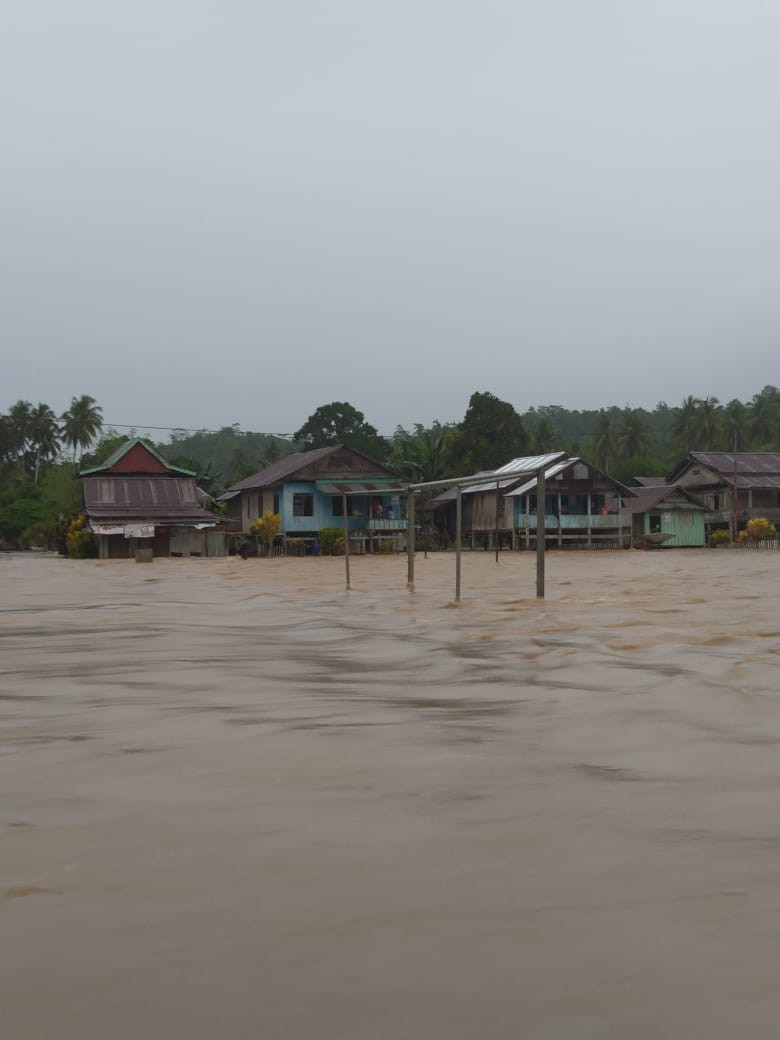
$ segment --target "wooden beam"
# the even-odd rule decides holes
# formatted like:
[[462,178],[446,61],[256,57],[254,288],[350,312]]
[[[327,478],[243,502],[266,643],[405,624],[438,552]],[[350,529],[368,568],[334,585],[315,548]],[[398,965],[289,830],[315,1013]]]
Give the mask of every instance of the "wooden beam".
[[460,486],[457,486],[456,495],[456,572],[455,595],[455,601],[460,603],[461,595],[461,564],[462,508],[462,490]]
[[415,584],[415,492],[409,491],[407,498],[407,563],[408,567],[407,578],[407,589],[414,592]]
[[537,598],[544,598],[545,592],[545,544],[546,540],[545,515],[546,481],[546,470],[542,469],[538,472],[537,483],[537,529],[536,550],[537,576]]
[[344,545],[345,555],[346,585],[347,590],[351,589],[350,578],[350,565],[349,542],[349,519],[347,513],[347,498],[346,494],[342,494],[343,522],[345,546]]

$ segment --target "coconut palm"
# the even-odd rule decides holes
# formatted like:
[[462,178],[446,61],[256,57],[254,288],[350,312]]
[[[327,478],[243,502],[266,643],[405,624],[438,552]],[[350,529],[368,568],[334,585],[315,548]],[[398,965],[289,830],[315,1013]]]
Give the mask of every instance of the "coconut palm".
[[71,403],[70,409],[61,416],[61,430],[62,438],[66,444],[73,448],[75,462],[77,450],[81,456],[84,449],[90,445],[102,427],[102,410],[97,405],[95,399],[88,395],[83,395],[79,398],[73,397]]
[[609,471],[610,463],[615,461],[617,450],[617,434],[616,427],[612,413],[602,408],[596,418],[592,435],[592,448],[593,460],[596,466],[605,472]]
[[693,433],[696,445],[696,450],[709,451],[714,447],[721,431],[722,419],[722,409],[716,397],[709,396],[698,401],[693,420]]
[[691,450],[697,447],[695,434],[698,408],[701,402],[689,394],[683,401],[681,407],[674,409],[672,430],[675,446],[681,455],[686,455]]
[[424,482],[442,479],[446,470],[445,438],[451,428],[436,421],[428,429],[421,424],[415,424],[414,432],[410,433],[402,427],[397,428],[388,463],[413,481]]
[[750,414],[748,426],[752,442],[759,448],[767,448],[773,444],[777,427],[778,415],[778,408],[770,396],[762,391],[754,396],[749,407]]
[[35,480],[37,484],[40,465],[54,459],[58,453],[60,444],[59,427],[56,415],[47,404],[40,403],[30,412],[29,427],[29,439],[35,455]]
[[617,433],[617,441],[620,452],[624,460],[650,452],[652,445],[652,435],[649,428],[645,412],[641,409],[632,409],[627,407],[621,412]]

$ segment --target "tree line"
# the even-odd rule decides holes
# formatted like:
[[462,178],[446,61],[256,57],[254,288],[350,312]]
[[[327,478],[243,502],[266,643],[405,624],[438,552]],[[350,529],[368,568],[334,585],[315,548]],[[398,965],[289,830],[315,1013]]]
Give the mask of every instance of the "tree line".
[[[522,413],[489,392],[473,392],[462,420],[399,426],[390,437],[382,436],[361,411],[348,402],[331,402],[316,409],[289,439],[226,425],[216,432],[174,430],[168,442],[149,444],[173,464],[195,471],[200,486],[215,496],[234,483],[296,451],[343,443],[419,482],[496,468],[515,457],[561,450],[582,457],[627,485],[639,476],[663,476],[691,451],[780,451],[780,390],[769,384],[745,403],[735,399],[723,405],[716,398],[687,396],[677,407],[661,402],[652,409],[613,406],[596,410],[571,410],[558,405],[535,406]],[[80,395],[59,417],[47,404],[18,401],[0,418],[0,537],[8,544],[56,544],[64,532],[64,522],[80,509],[81,497],[75,470],[104,462],[128,437],[103,425],[102,410],[92,396]]]

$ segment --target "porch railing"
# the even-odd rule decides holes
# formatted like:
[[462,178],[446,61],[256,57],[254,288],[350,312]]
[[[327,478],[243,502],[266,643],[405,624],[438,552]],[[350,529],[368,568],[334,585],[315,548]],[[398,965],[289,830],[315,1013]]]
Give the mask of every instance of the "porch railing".
[[[567,514],[559,516],[545,515],[545,530],[557,530],[560,526],[561,530],[613,529],[632,526],[630,518],[617,514],[599,515],[577,515]],[[516,526],[520,528],[537,529],[537,519],[536,515],[521,514],[517,519]]]

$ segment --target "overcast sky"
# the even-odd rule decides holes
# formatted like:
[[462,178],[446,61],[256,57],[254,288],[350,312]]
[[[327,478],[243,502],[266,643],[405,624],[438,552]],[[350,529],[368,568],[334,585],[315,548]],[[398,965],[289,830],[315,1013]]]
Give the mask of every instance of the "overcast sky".
[[109,423],[214,428],[236,422],[246,429],[291,433],[320,403],[348,400],[384,433],[401,424],[461,419],[473,390],[489,390],[521,410],[552,402],[571,408],[678,403],[689,393],[747,400],[767,383],[780,383],[777,359],[780,340],[780,4],[768,0],[243,0],[5,0],[0,13],[0,329],[0,412],[22,397],[63,411],[74,394],[91,393]]

